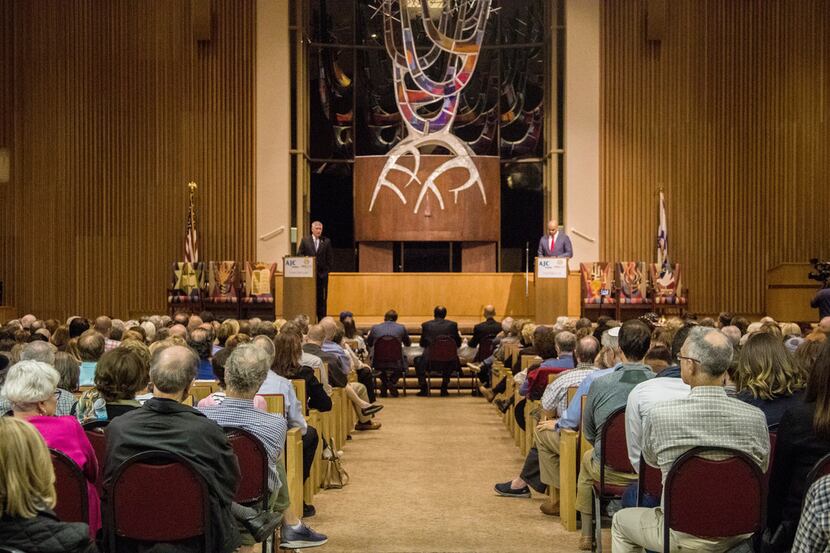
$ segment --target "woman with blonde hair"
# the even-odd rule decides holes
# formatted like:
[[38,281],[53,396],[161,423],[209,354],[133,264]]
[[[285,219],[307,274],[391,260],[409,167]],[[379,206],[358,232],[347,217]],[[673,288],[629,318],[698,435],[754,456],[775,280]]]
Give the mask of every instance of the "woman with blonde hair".
[[86,524],[60,522],[51,510],[56,505],[55,477],[50,455],[43,439],[32,425],[12,417],[0,417],[0,475],[0,542],[3,546],[33,553],[93,553],[97,551]]
[[[89,531],[92,536],[101,528],[100,502],[96,486],[98,479],[98,461],[80,423],[73,416],[55,416],[57,404],[59,375],[53,367],[42,362],[26,360],[16,364],[10,368],[0,393],[11,403],[14,418],[27,421],[37,429],[49,447],[61,451],[73,460],[82,471],[87,481]],[[0,449],[5,449],[6,445],[5,441],[0,441]]]
[[806,385],[806,374],[801,364],[796,362],[787,351],[780,338],[771,332],[757,332],[749,337],[742,349],[737,365],[734,378],[737,392],[737,398],[761,409],[766,414],[768,426],[777,425],[788,408],[793,405],[802,401],[802,393]]

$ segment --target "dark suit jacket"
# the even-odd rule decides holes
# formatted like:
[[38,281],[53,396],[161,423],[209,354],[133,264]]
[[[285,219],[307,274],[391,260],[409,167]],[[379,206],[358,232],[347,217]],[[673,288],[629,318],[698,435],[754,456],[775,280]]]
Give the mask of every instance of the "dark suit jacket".
[[332,270],[334,262],[333,255],[333,251],[330,239],[321,235],[319,246],[315,253],[313,236],[304,236],[298,246],[297,255],[302,256],[316,257],[316,268],[318,276],[325,277]]
[[425,348],[425,356],[429,347],[439,335],[447,335],[454,339],[457,347],[460,347],[462,341],[458,329],[457,323],[453,321],[445,319],[435,319],[422,323],[420,346]]
[[328,366],[328,380],[330,386],[341,388],[347,386],[347,375],[342,371],[340,360],[336,354],[323,351],[319,345],[311,343],[307,343],[302,346],[303,351],[318,357]]
[[572,245],[570,239],[563,231],[559,231],[556,236],[556,240],[552,251],[549,247],[549,237],[547,234],[540,239],[537,251],[537,256],[542,257],[566,257],[571,258],[573,255]]
[[230,508],[235,495],[240,474],[236,456],[229,443],[222,428],[195,409],[171,400],[154,398],[147,401],[142,408],[135,409],[112,420],[107,427],[107,453],[104,475],[105,485],[110,482],[117,468],[125,461],[137,453],[155,449],[177,454],[189,461],[206,480],[210,501],[212,532],[212,542],[210,550],[220,553],[231,553],[241,544],[240,536]]
[[[389,321],[384,322],[373,326],[370,331],[366,339],[366,343],[367,347],[372,348],[377,340],[386,336],[390,336],[400,340],[403,346],[411,346],[411,339],[405,327],[397,322]],[[407,364],[402,352],[400,368],[405,371]]]
[[471,347],[477,347],[482,339],[487,336],[495,337],[502,329],[501,324],[492,318],[488,318],[488,319],[476,325],[473,330],[473,335],[468,345]]

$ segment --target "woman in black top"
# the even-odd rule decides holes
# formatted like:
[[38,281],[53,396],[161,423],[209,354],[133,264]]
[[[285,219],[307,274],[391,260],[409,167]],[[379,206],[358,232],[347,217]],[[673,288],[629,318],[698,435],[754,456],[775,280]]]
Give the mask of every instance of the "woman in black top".
[[737,398],[761,409],[766,416],[768,426],[777,425],[788,408],[801,402],[803,389],[806,383],[806,376],[802,366],[796,363],[787,351],[779,337],[767,332],[760,332],[750,336],[742,349],[735,374],[735,381],[737,392]]
[[809,486],[807,476],[817,461],[830,452],[830,340],[824,346],[810,374],[803,402],[797,402],[788,409],[781,420],[778,430],[769,488],[767,524],[768,530],[765,536],[765,552],[790,551],[799,519],[803,498]]
[[303,379],[306,384],[307,409],[315,409],[321,412],[332,410],[332,402],[319,380],[315,376],[312,368],[301,365],[302,349],[301,341],[298,335],[292,332],[282,332],[274,338],[275,355],[272,367],[275,372],[287,379]]

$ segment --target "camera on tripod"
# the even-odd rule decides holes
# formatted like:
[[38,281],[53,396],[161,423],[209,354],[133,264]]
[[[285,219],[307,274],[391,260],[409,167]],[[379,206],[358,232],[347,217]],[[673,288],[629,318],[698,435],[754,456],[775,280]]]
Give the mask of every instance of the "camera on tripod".
[[813,266],[815,270],[808,274],[808,278],[822,283],[824,287],[827,287],[830,282],[830,262],[826,261],[820,261],[816,258],[814,258],[809,261]]

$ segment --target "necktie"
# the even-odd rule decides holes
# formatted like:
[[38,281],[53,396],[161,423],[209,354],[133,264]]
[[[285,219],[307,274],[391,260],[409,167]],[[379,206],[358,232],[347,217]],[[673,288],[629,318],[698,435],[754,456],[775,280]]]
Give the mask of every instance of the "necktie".
[[318,249],[319,245],[319,239],[315,237],[314,240],[315,253]]
[[549,250],[552,254],[553,250],[554,239],[552,236],[549,240]]

